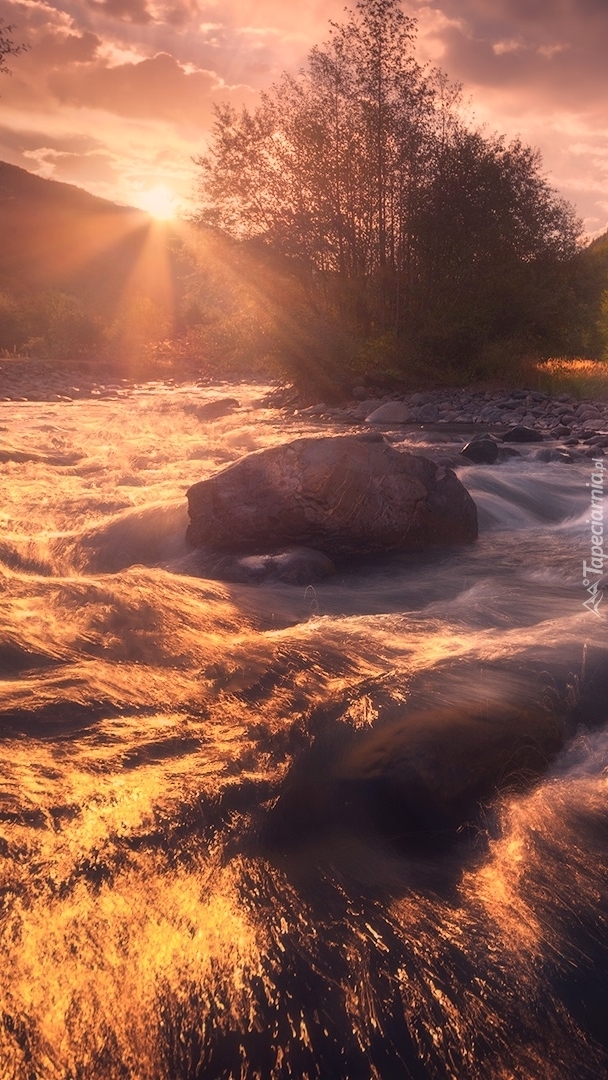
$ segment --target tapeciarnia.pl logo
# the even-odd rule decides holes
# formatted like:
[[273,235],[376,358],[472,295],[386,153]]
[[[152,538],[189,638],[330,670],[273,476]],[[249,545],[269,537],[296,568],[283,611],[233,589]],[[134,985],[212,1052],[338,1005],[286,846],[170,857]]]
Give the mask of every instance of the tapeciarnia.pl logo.
[[591,554],[590,563],[583,559],[583,584],[590,595],[583,603],[583,607],[600,616],[599,606],[603,597],[604,584],[601,580],[603,574],[606,557],[604,550],[604,522],[603,518],[604,496],[604,482],[605,468],[603,458],[592,459],[594,470],[591,477],[591,481],[586,486],[590,488],[591,500],[591,517],[585,521],[590,526]]

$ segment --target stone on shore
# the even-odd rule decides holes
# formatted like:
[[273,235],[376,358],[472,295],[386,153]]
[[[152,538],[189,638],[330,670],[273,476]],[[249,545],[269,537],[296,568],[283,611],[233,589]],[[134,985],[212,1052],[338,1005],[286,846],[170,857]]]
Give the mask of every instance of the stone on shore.
[[532,429],[523,425],[516,425],[503,435],[504,442],[517,442],[521,443],[542,441],[543,437],[542,433],[535,429]]
[[477,514],[474,502],[453,471],[423,457],[396,451],[380,436],[363,439],[356,436],[308,437],[247,455],[215,475],[192,486],[187,493],[190,521],[186,537],[193,546],[244,554],[265,554],[296,546],[315,549],[332,558],[420,550],[431,546],[473,541],[477,536]]
[[401,402],[396,401],[392,402],[388,402],[375,409],[366,418],[366,422],[371,423],[394,424],[407,423],[414,420],[414,414],[411,408]]

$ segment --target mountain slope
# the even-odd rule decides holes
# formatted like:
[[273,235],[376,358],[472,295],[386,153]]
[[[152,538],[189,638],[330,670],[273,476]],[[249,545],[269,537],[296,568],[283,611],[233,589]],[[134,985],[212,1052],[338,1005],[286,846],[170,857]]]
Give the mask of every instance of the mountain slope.
[[141,252],[152,223],[148,214],[132,208],[120,206],[94,196],[74,186],[41,178],[15,166],[0,161],[0,292],[17,297],[45,289],[60,289],[86,300],[94,300],[99,310],[113,305]]

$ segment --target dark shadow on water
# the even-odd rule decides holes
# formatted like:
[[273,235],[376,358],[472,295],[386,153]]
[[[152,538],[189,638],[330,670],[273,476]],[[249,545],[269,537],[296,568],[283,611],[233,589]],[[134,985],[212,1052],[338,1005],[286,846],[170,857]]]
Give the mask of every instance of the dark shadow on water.
[[[163,1003],[164,1050],[169,1074],[177,1080],[208,1080],[239,1075],[284,1078],[304,1075],[322,1080],[441,1080],[445,1077],[479,1080],[497,1076],[589,1080],[607,1074],[606,997],[608,990],[607,902],[573,901],[562,880],[565,839],[533,828],[533,846],[525,861],[525,900],[547,929],[547,941],[535,961],[504,948],[488,919],[468,908],[461,889],[463,875],[487,864],[491,841],[501,837],[500,796],[527,795],[541,779],[559,748],[523,744],[523,757],[518,759],[517,746],[483,798],[470,789],[464,801],[435,799],[421,772],[412,766],[399,785],[391,784],[392,755],[370,776],[344,777],[344,762],[361,764],[374,733],[349,730],[334,717],[325,732],[319,720],[313,744],[299,754],[280,789],[232,857],[240,869],[240,901],[265,932],[267,944],[261,972],[250,980],[249,1016],[257,1019],[235,1029],[227,1020],[218,988],[196,987],[177,998],[169,993]],[[564,739],[583,713],[601,724],[601,691],[606,679],[606,653],[598,649],[582,674],[556,662],[554,669],[487,667],[474,685],[510,691],[513,707],[551,710],[560,705],[565,713]],[[606,810],[563,821],[602,867],[608,846]],[[475,704],[471,670],[451,670],[435,678],[435,708],[452,709],[461,697]],[[428,710],[431,693],[426,676],[413,686],[412,702]],[[491,1023],[478,1024],[478,1007]],[[394,718],[388,718],[384,729],[394,733]],[[584,687],[595,688],[588,703]]]
[[381,686],[376,700],[379,716],[371,729],[355,730],[336,717],[324,726],[318,719],[316,737],[296,757],[261,827],[261,852],[306,888],[306,880],[313,881],[319,865],[329,867],[359,888],[394,895],[415,886],[451,893],[461,874],[485,856],[494,818],[492,807],[499,797],[527,793],[540,781],[584,717],[588,725],[602,723],[606,717],[608,666],[606,650],[587,650],[582,666],[564,664],[563,658],[545,667],[529,663],[449,665],[412,680],[406,704],[383,699]]

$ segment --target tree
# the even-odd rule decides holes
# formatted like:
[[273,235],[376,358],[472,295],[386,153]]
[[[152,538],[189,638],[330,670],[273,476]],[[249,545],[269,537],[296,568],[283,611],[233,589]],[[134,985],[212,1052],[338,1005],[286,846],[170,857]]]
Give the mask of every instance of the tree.
[[367,0],[345,26],[331,24],[330,41],[322,48],[312,48],[306,70],[297,78],[287,75],[263,97],[255,112],[218,108],[210,153],[196,159],[202,170],[203,219],[244,237],[261,236],[287,253],[309,257],[319,269],[358,277],[396,260],[409,190],[421,168],[417,159],[425,148],[424,128],[439,105],[432,75],[423,72],[411,52],[415,23],[401,12],[394,0]]
[[608,232],[596,238],[578,255],[576,267],[577,271],[574,285],[577,320],[572,320],[570,351],[576,355],[587,357],[599,357],[608,361]]
[[522,144],[468,129],[459,116],[460,91],[442,72],[419,65],[414,53],[416,22],[404,14],[397,0],[360,0],[344,24],[331,23],[328,42],[311,50],[305,69],[296,77],[287,74],[263,96],[257,110],[218,108],[208,153],[195,159],[200,168],[200,222],[220,227],[241,240],[256,239],[307,269],[311,303],[340,309],[340,318],[366,343],[376,339],[396,341],[401,365],[414,353],[423,356],[434,350],[444,362],[462,363],[466,355],[478,355],[487,343],[509,335],[527,347],[546,338],[552,310],[546,296],[555,283],[555,268],[571,264],[580,228],[571,207],[560,200],[542,175],[539,154]]
[[28,47],[24,44],[15,44],[12,37],[15,27],[11,24],[7,24],[4,19],[0,18],[0,73],[10,73],[8,66],[5,61],[5,57],[16,56],[23,52]]
[[440,161],[429,186],[419,225],[425,280],[420,289],[420,332],[429,349],[449,360],[461,363],[466,355],[476,357],[486,344],[502,339],[532,352],[558,335],[554,331],[562,329],[566,280],[578,249],[579,224],[571,206],[557,196],[542,175],[540,155],[517,140],[508,144],[504,138],[486,135],[458,126],[442,149]]

